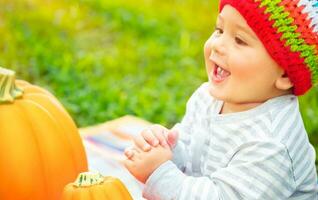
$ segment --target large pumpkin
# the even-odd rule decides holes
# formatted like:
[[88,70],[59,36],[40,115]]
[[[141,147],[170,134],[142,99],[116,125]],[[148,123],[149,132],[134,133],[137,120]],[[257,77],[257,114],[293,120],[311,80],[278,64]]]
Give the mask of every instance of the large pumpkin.
[[74,183],[68,184],[64,189],[63,196],[62,200],[132,200],[131,196],[126,188],[120,180],[114,177],[104,177],[98,173],[86,172],[80,174]]
[[54,96],[47,91],[39,87],[30,84],[24,81],[15,81],[15,72],[0,67],[0,178],[0,200],[57,200],[61,199],[64,186],[76,178],[77,174],[87,170],[87,161],[86,156],[80,136],[76,126],[72,119],[63,107]]

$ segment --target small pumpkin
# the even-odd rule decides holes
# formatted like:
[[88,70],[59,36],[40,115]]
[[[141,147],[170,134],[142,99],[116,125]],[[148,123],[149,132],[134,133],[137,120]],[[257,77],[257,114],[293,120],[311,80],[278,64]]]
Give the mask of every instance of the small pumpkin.
[[52,94],[38,86],[32,85],[25,81],[15,81],[15,72],[4,68],[0,68],[0,175],[1,179],[0,184],[0,199],[7,200],[57,200],[61,199],[63,189],[68,183],[76,178],[77,174],[87,170],[87,160],[83,145],[77,127],[67,112],[59,102]]
[[117,178],[109,176],[104,177],[99,173],[88,172],[84,172],[79,174],[75,182],[67,185],[64,189],[62,200],[132,200],[132,198],[128,191],[122,182]]

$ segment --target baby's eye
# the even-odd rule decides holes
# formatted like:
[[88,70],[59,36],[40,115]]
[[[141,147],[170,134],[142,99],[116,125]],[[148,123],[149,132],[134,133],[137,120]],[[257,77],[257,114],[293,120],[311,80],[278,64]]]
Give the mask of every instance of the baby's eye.
[[248,44],[241,39],[237,37],[235,37],[235,42],[240,45],[246,45]]
[[217,28],[215,28],[215,33],[218,34],[222,34],[223,32],[224,31],[220,28],[215,27]]

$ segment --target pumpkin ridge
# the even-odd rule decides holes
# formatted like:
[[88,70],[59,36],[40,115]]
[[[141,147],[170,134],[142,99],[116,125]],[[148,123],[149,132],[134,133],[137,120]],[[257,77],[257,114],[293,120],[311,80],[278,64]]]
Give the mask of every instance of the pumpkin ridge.
[[112,180],[117,186],[118,187],[119,187],[121,191],[121,196],[128,196],[126,195],[130,196],[129,192],[127,190],[124,186],[119,179],[114,179]]
[[[38,199],[44,199],[45,196],[36,192],[35,188],[39,190],[43,190],[43,181],[41,176],[37,176],[33,178],[29,172],[33,170],[41,171],[41,167],[39,163],[29,162],[28,163],[29,157],[39,157],[38,150],[34,145],[29,145],[35,142],[32,136],[32,130],[29,129],[29,125],[19,107],[12,104],[2,104],[0,107],[0,118],[2,119],[0,122],[1,147],[0,154],[0,175],[2,179],[0,189],[0,199],[15,199],[16,195],[30,196],[31,195],[35,196],[35,192]],[[26,155],[23,158],[18,156],[22,154]],[[30,187],[30,185],[35,186],[35,187]]]
[[24,86],[29,85],[30,85],[30,83],[24,80],[18,79],[16,79],[15,82],[17,86],[22,88],[22,90]]
[[[32,93],[24,95],[25,99],[31,100],[41,105],[45,104],[46,109],[48,109],[50,114],[53,115],[52,117],[61,128],[64,133],[70,133],[68,134],[64,134],[62,138],[65,143],[69,144],[70,148],[68,148],[70,152],[68,153],[71,157],[73,164],[74,168],[78,171],[87,171],[87,163],[85,149],[83,148],[83,144],[78,132],[78,129],[74,126],[73,128],[73,122],[71,118],[66,115],[65,110],[60,107],[55,107],[56,103],[55,99],[51,97],[41,93]],[[78,153],[82,151],[84,153]],[[74,176],[75,179],[75,173]]]
[[64,196],[62,197],[68,200],[72,200],[74,195],[71,191],[73,190],[73,186],[71,184],[67,184],[64,188],[62,196]]
[[[64,150],[67,143],[63,142],[63,144],[59,142],[61,139],[61,135],[55,134],[61,132],[60,128],[57,123],[49,112],[41,105],[27,99],[22,100],[24,101],[17,101],[18,104],[20,104],[25,108],[25,112],[28,113],[28,118],[33,119],[29,121],[31,121],[31,125],[34,129],[34,131],[37,135],[37,138],[41,139],[41,142],[38,143],[42,153],[42,161],[45,174],[46,180],[45,185],[49,186],[48,189],[48,197],[52,200],[58,199],[61,194],[56,192],[63,189],[64,185],[58,184],[61,183],[67,184],[69,180],[65,179],[71,176],[59,176],[62,172],[66,174],[74,174],[74,170],[71,170],[73,165],[70,163],[69,156],[60,155],[56,152],[52,152],[53,144],[55,149]],[[45,128],[50,127],[49,130]],[[60,180],[58,181],[51,181],[53,180]],[[60,163],[62,162],[65,167]],[[57,145],[60,145],[60,149]],[[45,135],[42,134],[45,133]]]
[[47,95],[51,97],[53,97],[55,96],[46,90],[38,86],[29,84],[29,85],[20,86],[20,84],[17,84],[19,87],[25,91],[25,93],[30,94],[43,94]]
[[[105,199],[111,199],[112,196],[109,194],[108,189],[107,187],[106,187],[102,189],[104,196],[108,198]],[[104,184],[105,184],[105,183],[104,182]]]
[[[45,168],[43,164],[44,162],[43,157],[44,157],[41,151],[40,152],[40,147],[39,142],[37,137],[34,137],[34,143],[38,151],[37,151],[39,155],[38,158],[40,161],[41,168],[40,166],[40,168],[42,173],[43,181],[42,185],[44,186],[45,190],[44,192],[45,196],[49,195],[49,189],[47,184],[46,184],[48,181],[48,177],[46,175]],[[32,131],[30,132],[34,133],[35,131],[35,130],[31,121],[28,117],[26,113],[27,113],[25,108],[24,106],[19,104],[19,103],[14,104],[22,111],[21,113],[24,117],[24,119],[28,121],[29,126]]]
[[[95,200],[95,194],[94,196],[95,192],[93,187],[89,187],[88,189],[88,193],[90,197],[91,200]],[[99,200],[98,198],[97,200]]]

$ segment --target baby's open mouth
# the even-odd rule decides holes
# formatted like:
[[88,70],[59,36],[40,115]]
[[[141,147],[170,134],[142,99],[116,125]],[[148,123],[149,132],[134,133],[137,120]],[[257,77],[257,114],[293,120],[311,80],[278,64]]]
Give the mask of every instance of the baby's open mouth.
[[229,76],[231,75],[231,73],[223,68],[216,64],[215,65],[215,66],[213,74],[213,80],[216,82],[220,82],[224,80]]

